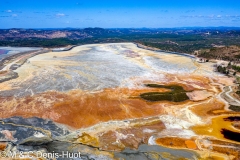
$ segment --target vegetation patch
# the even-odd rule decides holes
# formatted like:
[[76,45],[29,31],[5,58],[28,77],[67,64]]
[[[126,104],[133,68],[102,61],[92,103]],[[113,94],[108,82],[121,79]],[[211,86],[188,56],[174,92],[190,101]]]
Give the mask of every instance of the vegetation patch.
[[240,91],[239,90],[235,92],[237,95],[240,95]]
[[217,69],[218,72],[225,74],[229,74],[229,72],[226,67],[218,66]]
[[240,66],[232,65],[232,69],[233,69],[238,72],[240,72]]
[[171,91],[169,92],[151,92],[140,94],[140,97],[148,101],[165,101],[180,102],[184,101],[189,99],[190,98],[186,95],[186,91],[183,88],[183,87],[175,85],[166,86],[162,85],[154,84],[145,84],[145,86],[155,88],[162,88],[171,89]]
[[230,105],[229,109],[234,110],[232,111],[240,112],[240,106]]
[[201,57],[213,59],[218,59],[227,61],[238,62],[240,57],[240,47],[237,45],[232,44],[234,43],[230,43],[230,46],[229,43],[223,43],[228,46],[225,46],[221,44],[218,45],[213,47],[213,48],[208,49],[202,48],[202,49],[198,51],[198,56]]

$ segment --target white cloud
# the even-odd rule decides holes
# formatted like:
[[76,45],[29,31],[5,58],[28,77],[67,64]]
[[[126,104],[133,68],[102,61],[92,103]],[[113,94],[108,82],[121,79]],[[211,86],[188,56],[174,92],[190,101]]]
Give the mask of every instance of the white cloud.
[[5,12],[12,13],[12,10],[5,10],[7,11]]
[[217,18],[221,18],[222,16],[221,15],[217,15]]
[[57,17],[62,17],[66,15],[62,13],[61,13],[56,14]]
[[17,17],[19,15],[15,14],[12,14],[12,17]]

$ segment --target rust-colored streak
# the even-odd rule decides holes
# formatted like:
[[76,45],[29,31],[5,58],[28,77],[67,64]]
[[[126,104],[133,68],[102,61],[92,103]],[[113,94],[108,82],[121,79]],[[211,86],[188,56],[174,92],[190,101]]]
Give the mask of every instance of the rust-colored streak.
[[92,94],[78,94],[76,93],[69,97],[65,101],[54,104],[51,110],[52,110],[57,114],[62,115],[54,120],[60,123],[64,123],[77,128],[90,126],[98,123],[107,121],[112,120],[121,120],[129,118],[135,118],[151,116],[156,115],[162,113],[162,109],[161,105],[153,105],[155,104],[149,105],[145,101],[138,99],[130,99],[120,95],[115,95],[114,91],[106,91],[99,93],[91,95]]
[[1,142],[0,145],[0,151],[6,150],[4,149],[7,147],[7,143]]
[[197,149],[197,146],[195,142],[191,140],[186,140],[185,143],[187,147],[187,148],[192,149]]
[[165,137],[163,138],[157,138],[156,141],[157,144],[162,145],[168,147],[184,148],[193,149],[195,150],[198,149],[198,148],[195,142],[193,142],[195,141],[191,139],[187,139],[175,137]]
[[186,139],[174,137],[166,137],[162,138],[157,138],[156,141],[157,144],[169,147],[169,146],[171,147],[186,148],[186,144],[185,143]]
[[[106,122],[112,120],[120,120],[136,118],[141,118],[159,115],[166,113],[169,105],[173,106],[176,105],[179,107],[183,106],[188,103],[194,103],[189,101],[177,103],[167,101],[157,102],[149,102],[144,100],[139,97],[140,93],[153,92],[167,92],[170,90],[163,88],[153,88],[147,87],[142,84],[142,87],[136,87],[136,89],[120,88],[106,89],[100,92],[92,93],[79,90],[75,90],[64,93],[50,91],[32,96],[28,96],[21,98],[7,97],[0,97],[0,118],[6,118],[14,116],[31,117],[37,117],[49,119],[59,123],[65,124],[76,129],[81,128],[88,127],[101,122]],[[189,91],[192,90],[191,83],[180,84],[176,83],[175,85],[181,85]],[[200,83],[207,83],[207,81],[203,81]],[[175,83],[170,82],[169,84],[163,84],[168,85]]]
[[238,130],[232,127],[232,123],[229,121],[227,121],[223,120],[229,116],[223,115],[222,116],[218,116],[213,118],[211,123],[204,125],[194,126],[190,128],[197,134],[202,135],[206,135],[213,136],[219,139],[220,140],[226,141],[233,142],[237,144],[240,144],[239,142],[226,139],[222,133],[221,132],[223,128],[229,130],[233,132],[238,132]]
[[111,120],[120,120],[132,118],[139,118],[143,117],[154,116],[163,113],[162,105],[165,103],[150,103],[143,100],[137,97],[138,94],[143,92],[150,91],[154,91],[165,92],[166,89],[151,89],[130,90],[128,89],[107,89],[101,92],[95,93],[88,93],[77,90],[66,93],[52,92],[47,92],[33,96],[29,96],[24,98],[20,98],[16,99],[12,97],[6,98],[0,98],[0,118],[6,118],[14,116],[31,117],[37,117],[50,119],[56,122],[60,123],[65,124],[74,128],[78,128],[87,127],[96,124],[100,122],[105,122]]
[[100,143],[100,148],[103,150],[120,151],[124,149],[126,147],[133,148],[137,149],[138,148],[140,144],[147,144],[150,137],[151,136],[160,132],[165,128],[164,124],[160,121],[159,120],[146,125],[145,123],[136,125],[132,127],[126,128],[122,128],[115,130],[117,131],[112,131],[112,130],[102,134],[100,134],[101,136],[99,137]]
[[219,111],[219,113],[223,112],[227,112],[224,109],[225,104],[216,99],[214,99],[209,102],[207,102],[195,105],[194,106],[190,108],[193,112],[194,113],[199,116],[203,118],[206,118],[212,115],[214,115],[218,113]]

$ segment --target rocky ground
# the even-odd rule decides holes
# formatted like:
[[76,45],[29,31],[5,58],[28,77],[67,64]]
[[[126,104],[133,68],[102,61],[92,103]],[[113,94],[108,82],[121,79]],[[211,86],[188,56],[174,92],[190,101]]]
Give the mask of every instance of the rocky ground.
[[[231,95],[234,79],[226,77],[213,71],[213,63],[199,63],[192,57],[143,49],[131,43],[120,43],[116,44],[107,44],[87,45],[76,47],[69,51],[59,52],[49,52],[36,55],[27,58],[24,63],[13,71],[10,67],[6,67],[0,73],[4,75],[9,72],[14,72],[19,76],[0,83],[0,151],[7,153],[14,151],[23,151],[25,155],[33,150],[32,156],[38,157],[40,153],[60,153],[67,151],[74,153],[80,152],[82,159],[183,159],[238,159],[240,141],[229,139],[229,136],[223,134],[223,129],[233,132],[239,133],[239,127],[232,128],[234,122],[226,121],[226,117],[233,115],[239,117],[240,113],[229,109],[229,104],[235,104],[239,101]],[[141,95],[153,96],[146,100]],[[56,160],[65,158],[55,156]],[[235,127],[239,123],[234,121]],[[17,59],[12,62],[20,61]]]

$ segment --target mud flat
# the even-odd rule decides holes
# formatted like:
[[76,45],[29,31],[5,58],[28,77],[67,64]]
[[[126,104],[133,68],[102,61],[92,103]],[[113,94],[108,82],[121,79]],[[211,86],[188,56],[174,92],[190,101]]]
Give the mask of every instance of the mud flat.
[[[86,159],[114,159],[119,158],[128,159],[133,158],[157,159],[161,158],[168,159],[233,159],[237,160],[239,156],[239,142],[223,135],[222,128],[229,131],[239,133],[238,122],[225,121],[224,118],[231,117],[239,117],[240,112],[228,110],[229,102],[220,94],[229,95],[226,87],[234,85],[234,79],[226,77],[213,71],[213,63],[198,63],[195,58],[183,55],[149,50],[138,48],[134,43],[113,43],[111,44],[97,44],[78,46],[68,51],[58,52],[49,52],[28,57],[26,62],[14,71],[19,74],[17,78],[0,83],[0,118],[2,119],[1,136],[12,144],[7,143],[8,147],[2,147],[2,150],[15,150],[17,145],[22,145],[18,150],[39,150],[47,152],[67,150],[73,152],[80,151]],[[18,133],[30,132],[24,137]],[[19,126],[29,129],[23,131]],[[219,122],[224,126],[218,126]],[[5,140],[2,146],[6,145]]]
[[[16,47],[18,48],[14,48],[15,49],[12,53],[8,55],[4,58],[0,60],[0,83],[13,79],[17,78],[18,77],[18,73],[13,70],[15,70],[24,64],[30,58],[36,55],[48,52],[48,49],[32,48],[24,48]],[[12,49],[11,47],[7,47],[10,49]],[[34,49],[38,49],[39,50],[34,50]],[[30,51],[25,51],[25,50],[29,50]],[[23,52],[24,51],[26,52]]]
[[14,55],[19,53],[33,51],[42,49],[38,47],[1,47],[0,45],[0,50],[4,50],[8,52],[4,52],[7,54],[0,54],[0,61],[4,58]]

